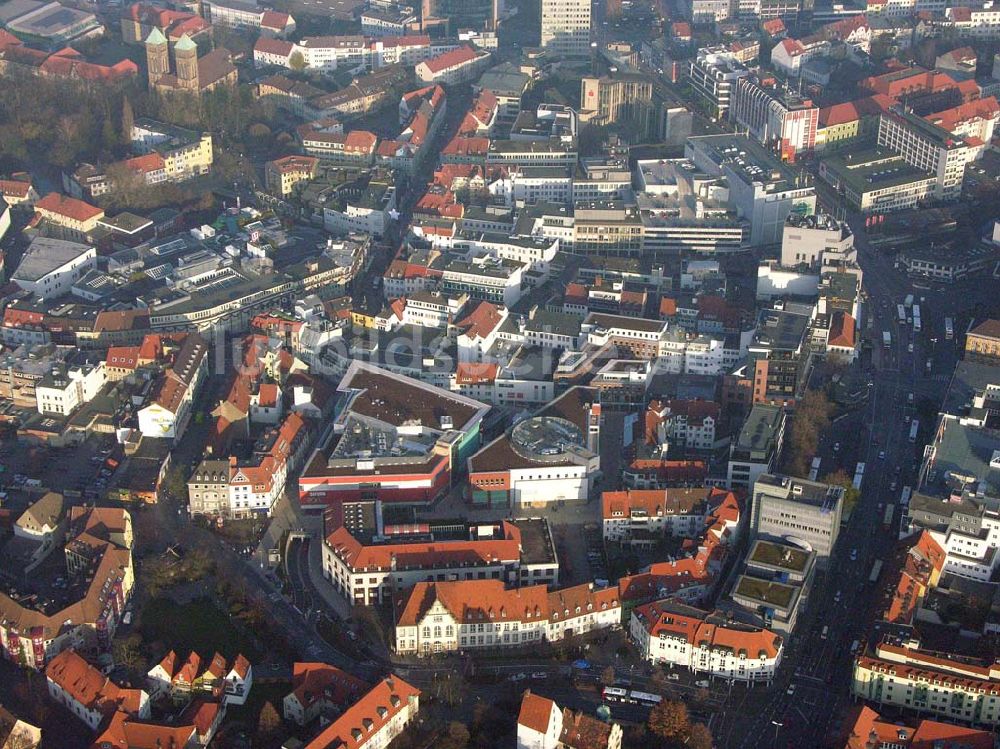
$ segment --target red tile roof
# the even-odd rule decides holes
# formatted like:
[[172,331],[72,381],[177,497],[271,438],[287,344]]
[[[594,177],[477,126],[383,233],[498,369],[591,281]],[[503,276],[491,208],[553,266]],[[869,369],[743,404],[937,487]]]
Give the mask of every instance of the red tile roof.
[[772,37],[780,33],[785,32],[786,28],[781,18],[765,21],[762,25],[763,30]]
[[292,53],[294,49],[294,45],[289,41],[262,36],[257,38],[254,47],[254,52],[268,55],[272,55],[280,57],[289,57]]
[[471,311],[464,317],[455,323],[457,327],[462,328],[464,334],[470,338],[485,338],[497,328],[504,318],[496,305],[486,301],[479,301]]
[[544,735],[548,732],[552,713],[556,708],[554,701],[531,692],[527,690],[523,696],[517,723]]
[[277,385],[272,383],[264,383],[259,386],[258,395],[258,403],[260,407],[272,408],[277,406],[279,390]]
[[318,700],[325,699],[342,709],[355,701],[370,688],[369,684],[349,673],[329,664],[309,662],[297,662],[293,664],[292,692],[302,707],[307,709]]
[[1000,115],[1000,105],[994,95],[986,98],[965,102],[953,108],[925,116],[926,120],[952,133],[962,124],[976,120],[991,120],[996,121]]
[[15,198],[21,200],[26,199],[32,187],[31,181],[25,181],[5,179],[0,179],[0,196]]
[[442,152],[445,155],[468,156],[485,156],[489,150],[490,142],[489,138],[481,137],[468,137],[456,136],[446,145]]
[[417,568],[450,564],[514,561],[520,558],[521,531],[512,523],[501,521],[501,539],[424,542],[410,542],[365,546],[344,527],[340,527],[328,536],[327,543],[333,551],[349,568],[356,569],[389,570],[394,560],[399,568]]
[[345,151],[352,152],[365,153],[372,154],[374,151],[379,138],[373,133],[362,130],[354,130],[346,134],[345,142]]
[[500,367],[495,363],[473,362],[458,362],[456,366],[455,374],[456,378],[456,383],[460,385],[469,385],[489,383],[495,382]]
[[306,749],[358,749],[366,744],[372,735],[377,733],[407,707],[411,699],[417,700],[421,691],[394,675],[383,680],[359,700],[348,708],[315,738],[306,745]]
[[475,50],[468,45],[464,45],[422,62],[432,74],[436,74],[452,68],[458,67],[476,60],[478,56]]
[[279,31],[283,31],[289,22],[290,18],[288,14],[271,10],[267,10],[262,14],[261,23],[261,28],[270,29]]
[[106,367],[111,368],[134,370],[138,366],[139,346],[131,346],[127,347],[109,347],[105,361]]
[[711,612],[684,607],[688,613],[681,613],[673,607],[665,606],[659,601],[637,607],[633,612],[642,622],[644,628],[651,637],[671,637],[681,639],[694,646],[712,648],[721,647],[736,653],[744,653],[749,660],[764,657],[771,659],[776,657],[782,646],[782,637],[771,630],[724,623],[725,619],[711,616]]
[[827,346],[831,346],[854,349],[855,344],[855,322],[853,317],[849,314],[841,310],[836,310],[833,315],[828,335]]
[[3,29],[0,29],[0,51],[1,51],[8,47],[18,47],[23,46],[23,42],[19,38]]
[[151,152],[151,153],[138,156],[129,159],[125,161],[126,166],[132,170],[144,173],[148,173],[165,169],[165,162],[163,158],[159,153]]
[[52,192],[39,200],[35,205],[36,209],[63,216],[79,222],[85,222],[103,216],[104,210],[77,199]]
[[789,57],[796,57],[804,53],[805,49],[799,41],[794,39],[785,39],[780,42],[778,46],[780,46],[787,53]]

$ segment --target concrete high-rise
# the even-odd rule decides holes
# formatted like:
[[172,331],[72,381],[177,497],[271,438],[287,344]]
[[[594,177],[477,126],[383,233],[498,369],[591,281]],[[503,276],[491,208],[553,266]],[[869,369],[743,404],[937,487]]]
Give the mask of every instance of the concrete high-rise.
[[591,0],[541,0],[541,47],[556,56],[571,57],[585,57],[589,55],[591,38]]

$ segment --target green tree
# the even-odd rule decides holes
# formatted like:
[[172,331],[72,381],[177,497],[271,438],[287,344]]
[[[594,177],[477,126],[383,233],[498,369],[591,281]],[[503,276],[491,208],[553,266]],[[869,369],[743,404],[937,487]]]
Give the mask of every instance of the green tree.
[[295,51],[289,56],[288,64],[291,69],[295,71],[300,71],[304,70],[306,66],[306,62],[300,51]]
[[170,469],[164,477],[161,488],[175,497],[182,499],[186,497],[187,491],[187,484],[185,475],[181,467],[177,466]]

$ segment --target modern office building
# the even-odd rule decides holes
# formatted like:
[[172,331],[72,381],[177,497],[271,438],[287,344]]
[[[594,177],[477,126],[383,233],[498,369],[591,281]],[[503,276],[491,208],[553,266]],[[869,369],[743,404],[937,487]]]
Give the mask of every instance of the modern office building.
[[770,472],[776,464],[783,442],[785,423],[785,414],[782,407],[762,404],[754,404],[737,438],[732,444],[728,469],[727,484],[730,489],[750,489],[761,475]]
[[878,145],[898,153],[909,165],[933,175],[936,180],[934,196],[940,199],[952,199],[960,196],[966,165],[979,157],[985,148],[983,141],[978,137],[955,135],[899,106],[895,106],[881,116],[878,134]]
[[776,474],[762,474],[753,484],[751,504],[751,538],[761,537],[787,542],[804,549],[816,552],[818,565],[823,566],[828,562],[839,533],[844,497],[843,487]]
[[785,222],[790,213],[807,215],[815,212],[816,193],[807,174],[783,162],[750,138],[739,135],[714,135],[688,138],[685,147],[685,157],[699,169],[712,176],[726,176],[730,191],[730,200],[738,216],[750,222],[750,244],[754,247],[776,246],[780,243]]
[[766,81],[756,76],[745,76],[736,82],[731,103],[730,118],[741,129],[745,128],[749,135],[767,148],[779,154],[783,160],[794,161],[797,155],[815,150],[819,109],[811,100],[781,87],[772,79]]
[[495,29],[498,17],[499,0],[421,0],[421,27],[424,32],[456,37],[460,29],[470,29],[478,31]]
[[700,171],[685,159],[639,160],[635,173],[635,200],[643,225],[643,254],[658,261],[690,254],[716,255],[743,252],[749,249],[750,224],[738,217],[730,202],[730,189],[723,176],[714,177]]
[[591,31],[591,0],[541,0],[541,48],[554,55],[564,57],[585,57],[590,54]]
[[718,121],[727,117],[734,89],[738,81],[750,73],[727,48],[721,47],[708,48],[699,49],[697,56],[691,60],[688,73],[692,87],[697,95],[703,100],[712,119]]

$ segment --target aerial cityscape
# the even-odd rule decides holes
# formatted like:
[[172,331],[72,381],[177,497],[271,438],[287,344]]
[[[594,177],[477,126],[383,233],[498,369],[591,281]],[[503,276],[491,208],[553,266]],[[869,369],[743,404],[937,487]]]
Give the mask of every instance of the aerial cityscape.
[[0,749],[1000,749],[1000,129],[1000,4],[986,0],[368,0],[0,0]]

